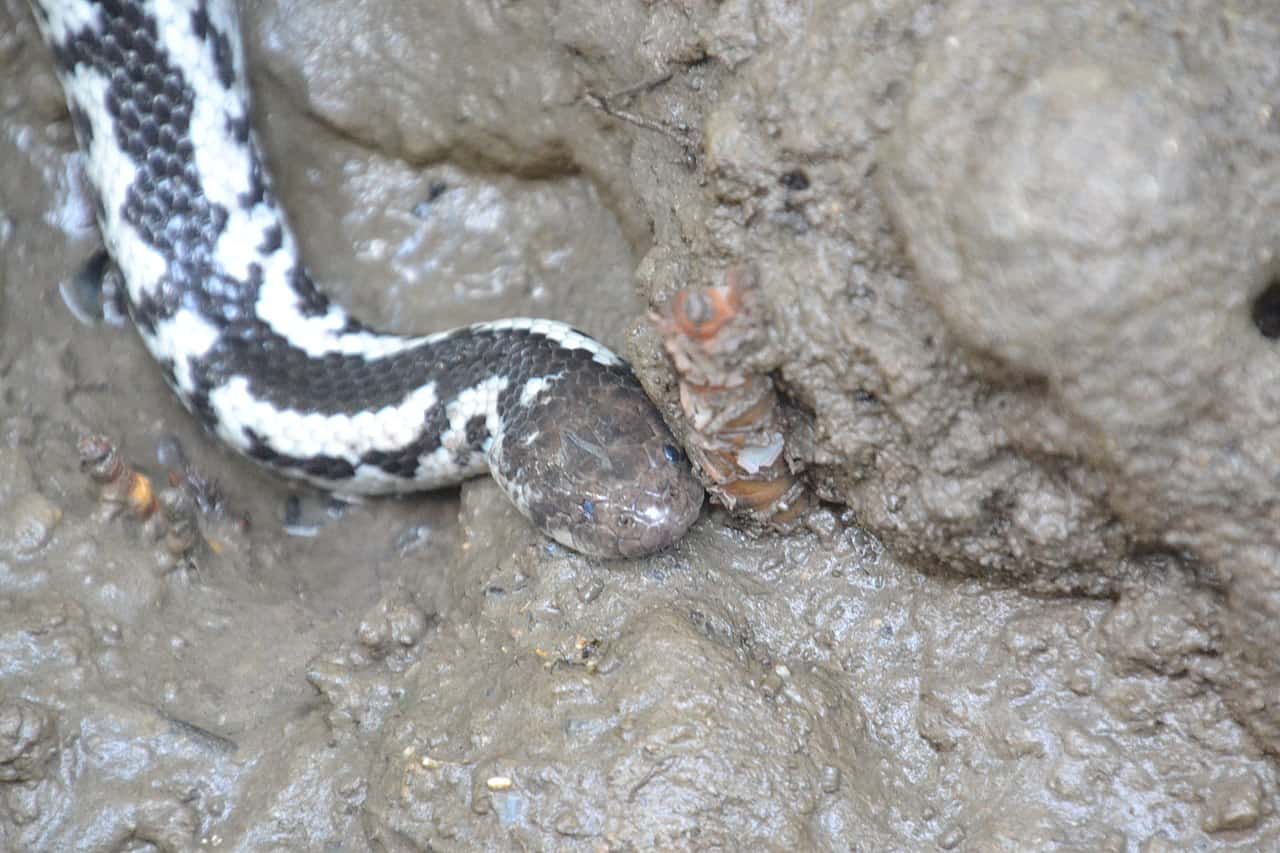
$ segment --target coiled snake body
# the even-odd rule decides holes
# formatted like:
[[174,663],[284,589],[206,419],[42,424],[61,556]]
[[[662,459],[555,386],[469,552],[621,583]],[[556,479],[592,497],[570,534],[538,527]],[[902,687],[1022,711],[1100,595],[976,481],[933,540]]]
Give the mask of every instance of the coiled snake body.
[[294,237],[276,200],[249,119],[245,66],[234,5],[228,0],[33,0],[36,18],[54,57],[97,201],[103,239],[121,271],[134,324],[184,404],[228,445],[280,471],[341,492],[376,494],[437,488],[489,470],[522,512],[545,533],[571,547],[596,556],[635,556],[661,550],[683,534],[698,514],[703,494],[667,428],[626,364],[602,345],[561,322],[526,318],[504,319],[421,337],[391,335],[370,330],[322,295],[298,258]]

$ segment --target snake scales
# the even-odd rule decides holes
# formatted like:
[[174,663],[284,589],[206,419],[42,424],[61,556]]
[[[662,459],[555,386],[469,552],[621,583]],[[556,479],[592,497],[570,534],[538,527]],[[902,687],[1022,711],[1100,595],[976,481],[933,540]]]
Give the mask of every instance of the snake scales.
[[607,557],[637,556],[663,549],[684,534],[699,512],[703,493],[669,431],[625,362],[602,345],[561,322],[513,317],[418,337],[380,333],[359,322],[319,291],[302,263],[250,123],[247,80],[235,6],[227,0],[32,0],[40,30],[53,53],[96,200],[103,241],[122,273],[131,318],[182,403],[208,428],[234,449],[281,472],[339,492],[374,494],[437,488],[489,471],[524,515],[553,539],[585,553]]

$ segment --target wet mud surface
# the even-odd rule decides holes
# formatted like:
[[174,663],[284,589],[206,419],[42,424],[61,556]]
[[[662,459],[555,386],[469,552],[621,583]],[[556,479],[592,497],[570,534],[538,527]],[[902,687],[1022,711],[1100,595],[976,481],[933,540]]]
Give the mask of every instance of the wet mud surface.
[[[1280,16],[1270,4],[1076,4],[951,2],[491,3],[260,3],[244,12],[259,131],[311,268],[326,290],[370,322],[419,333],[516,312],[566,318],[628,354],[682,436],[680,393],[648,312],[684,288],[719,285],[733,266],[749,263],[760,284],[762,340],[739,369],[774,381],[787,425],[786,462],[824,507],[788,535],[749,535],[713,507],[674,550],[643,561],[601,564],[540,539],[486,479],[411,499],[338,504],[262,473],[205,437],[170,394],[130,328],[75,320],[58,289],[99,245],[62,98],[24,2],[0,1],[0,849],[50,851],[584,849],[1255,851],[1280,847],[1275,755],[1280,754],[1280,578],[1276,510],[1280,353],[1263,315],[1274,269]],[[172,470],[218,500],[192,553],[176,560],[132,509],[107,506],[78,463],[78,442],[89,433],[109,435],[132,466],[162,487]]]

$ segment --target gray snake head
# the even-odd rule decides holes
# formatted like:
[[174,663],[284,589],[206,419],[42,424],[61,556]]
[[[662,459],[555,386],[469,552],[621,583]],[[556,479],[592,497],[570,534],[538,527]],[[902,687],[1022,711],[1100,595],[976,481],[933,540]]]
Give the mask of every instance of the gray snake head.
[[661,551],[679,539],[697,518],[705,495],[668,428],[628,370],[626,382],[604,382],[595,387],[577,389],[578,394],[556,393],[538,401],[539,417],[515,418],[493,442],[488,457],[493,476],[535,526],[560,543],[589,555],[607,558],[633,558]]

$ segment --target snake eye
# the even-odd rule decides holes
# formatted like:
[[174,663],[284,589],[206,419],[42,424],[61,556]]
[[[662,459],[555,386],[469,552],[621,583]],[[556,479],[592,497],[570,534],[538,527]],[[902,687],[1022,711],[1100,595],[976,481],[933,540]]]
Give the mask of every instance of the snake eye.
[[580,506],[584,516],[589,520],[594,520],[594,503],[589,499],[584,499]]
[[675,446],[669,443],[662,445],[662,451],[665,458],[671,463],[676,463],[680,461],[682,457],[681,451]]

